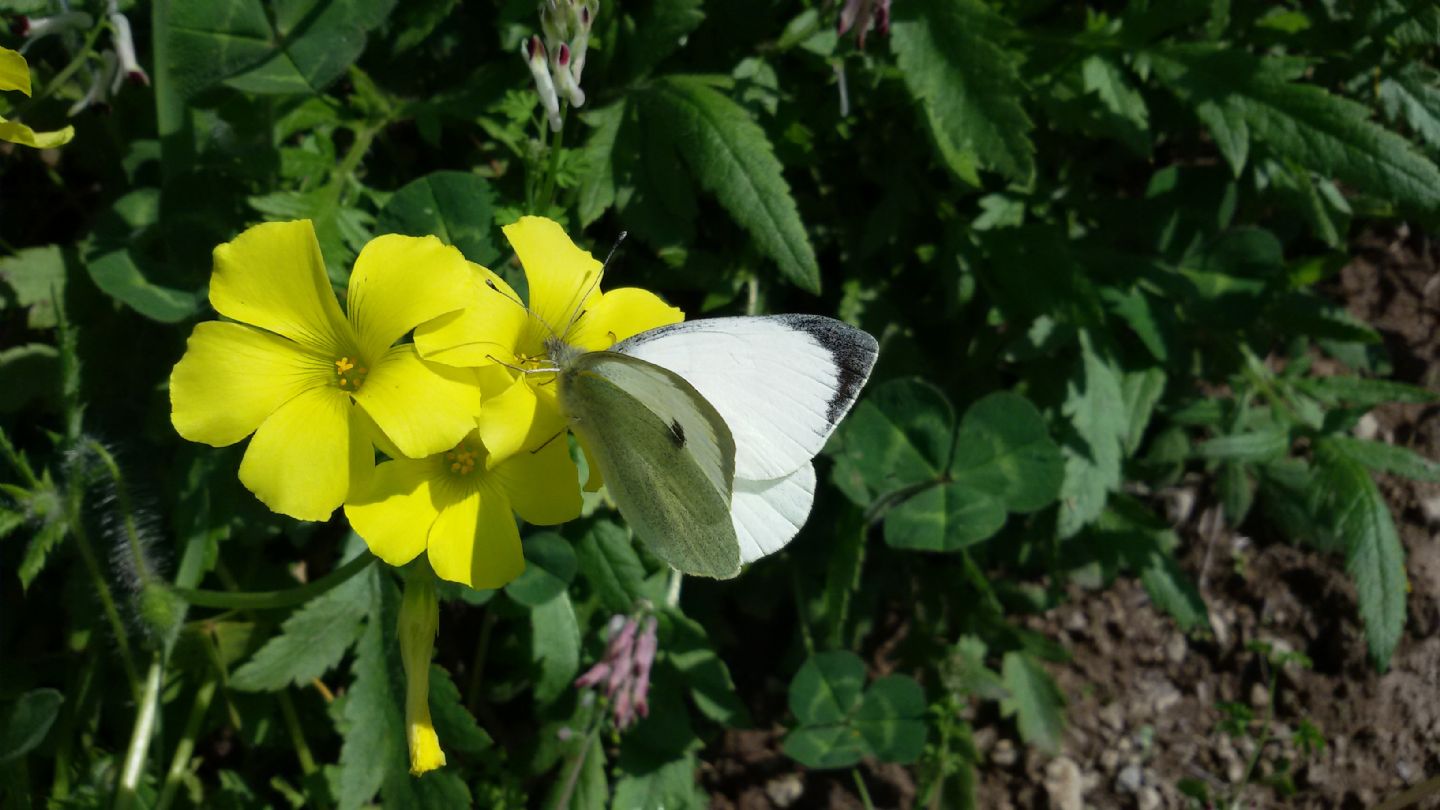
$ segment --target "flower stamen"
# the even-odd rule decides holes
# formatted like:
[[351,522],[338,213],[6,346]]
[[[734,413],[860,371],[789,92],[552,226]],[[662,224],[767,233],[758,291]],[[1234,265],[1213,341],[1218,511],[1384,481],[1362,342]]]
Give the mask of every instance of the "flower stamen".
[[361,388],[368,370],[365,366],[360,365],[347,356],[334,361],[339,387],[353,393]]

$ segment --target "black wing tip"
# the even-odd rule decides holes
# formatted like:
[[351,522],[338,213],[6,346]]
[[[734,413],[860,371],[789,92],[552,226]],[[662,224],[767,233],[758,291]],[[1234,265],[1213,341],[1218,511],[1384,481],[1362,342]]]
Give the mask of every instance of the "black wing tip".
[[836,388],[827,408],[827,419],[831,428],[844,417],[858,397],[860,390],[868,379],[878,357],[878,340],[863,330],[833,318],[818,315],[788,314],[775,317],[789,327],[810,334],[819,345],[831,353],[836,365]]

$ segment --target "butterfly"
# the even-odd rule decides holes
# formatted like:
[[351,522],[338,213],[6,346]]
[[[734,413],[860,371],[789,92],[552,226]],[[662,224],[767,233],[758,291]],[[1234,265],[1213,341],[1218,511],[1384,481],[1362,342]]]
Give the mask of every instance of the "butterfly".
[[743,565],[780,550],[793,539],[812,511],[816,480],[812,460],[852,406],[877,360],[877,340],[862,330],[823,316],[787,314],[695,320],[659,327],[620,341],[606,351],[584,351],[551,337],[546,350],[555,365],[558,401],[628,524],[659,558],[684,574],[726,579],[737,576]]

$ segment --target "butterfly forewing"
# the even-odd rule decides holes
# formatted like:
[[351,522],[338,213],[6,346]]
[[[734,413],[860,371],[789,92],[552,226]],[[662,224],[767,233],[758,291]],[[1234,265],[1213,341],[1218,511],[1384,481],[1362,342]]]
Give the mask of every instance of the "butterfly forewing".
[[739,573],[741,557],[731,514],[731,494],[734,484],[734,442],[725,423],[716,410],[683,379],[672,372],[637,359],[609,352],[594,352],[579,356],[561,372],[558,392],[562,407],[572,418],[572,429],[586,444],[610,492],[630,526],[660,558],[686,574],[728,579]]

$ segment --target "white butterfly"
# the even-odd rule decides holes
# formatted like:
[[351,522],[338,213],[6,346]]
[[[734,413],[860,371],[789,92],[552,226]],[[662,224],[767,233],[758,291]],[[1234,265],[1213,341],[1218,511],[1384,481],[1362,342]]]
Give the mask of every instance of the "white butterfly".
[[559,368],[558,399],[626,520],[659,557],[683,573],[720,578],[736,577],[742,565],[782,549],[795,536],[811,512],[816,482],[812,460],[851,407],[875,363],[879,345],[871,335],[833,319],[805,314],[697,320],[661,327],[624,340],[607,351],[585,352],[552,339],[547,349]]

